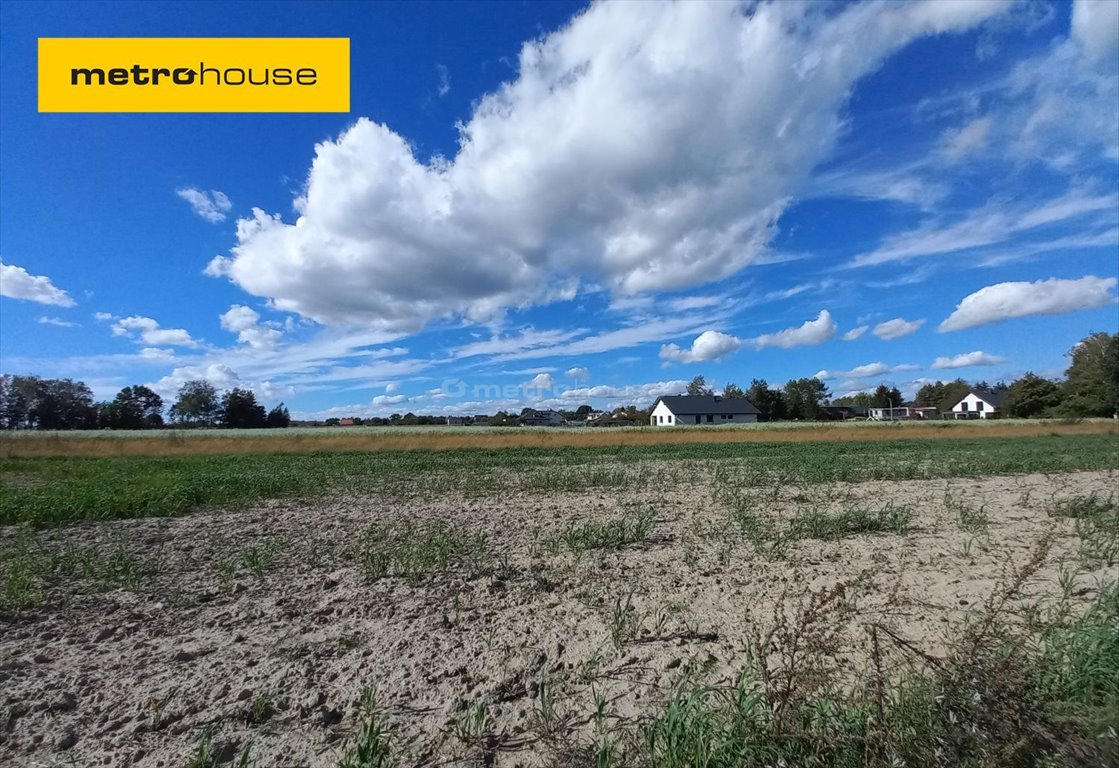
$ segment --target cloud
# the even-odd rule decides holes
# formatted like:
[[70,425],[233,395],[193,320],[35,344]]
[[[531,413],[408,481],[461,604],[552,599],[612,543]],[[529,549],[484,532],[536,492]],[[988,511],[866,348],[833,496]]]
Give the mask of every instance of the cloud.
[[174,368],[171,373],[150,385],[156,391],[165,397],[173,396],[183,384],[189,381],[203,379],[214,385],[216,389],[221,390],[236,386],[241,386],[241,378],[238,373],[228,366],[223,364],[211,364],[203,366],[186,366]]
[[560,397],[565,401],[584,401],[594,399],[624,399],[636,404],[647,403],[658,397],[682,393],[686,390],[689,382],[682,380],[672,380],[660,382],[617,387],[605,385],[586,388],[576,388],[565,390]]
[[73,327],[77,327],[79,323],[64,320],[60,318],[51,316],[40,316],[37,320],[38,323],[43,324],[47,324],[66,328]]
[[892,369],[881,361],[858,366],[848,371],[836,371],[822,370],[816,373],[816,377],[825,380],[831,380],[843,378],[858,379],[879,376],[888,372]]
[[940,153],[948,160],[955,162],[986,147],[992,124],[992,118],[988,116],[975,119],[960,129],[949,130],[942,136]]
[[184,188],[175,191],[178,196],[189,203],[196,214],[202,218],[212,223],[216,223],[226,220],[228,212],[232,209],[232,203],[224,193],[216,190],[205,191],[194,188]]
[[555,385],[555,381],[549,373],[539,373],[530,381],[524,386],[528,390],[533,390],[552,389]]
[[660,358],[669,362],[688,363],[715,360],[723,357],[741,347],[744,342],[734,336],[708,329],[694,339],[690,349],[685,350],[674,344],[664,344],[660,351]]
[[150,346],[183,346],[194,347],[199,345],[185,329],[173,329],[161,328],[158,322],[151,318],[140,316],[132,316],[116,319],[112,326],[113,335],[130,337]]
[[437,93],[440,98],[446,96],[451,90],[449,74],[446,66],[442,64],[437,63],[436,68],[438,76],[438,80]]
[[935,369],[949,369],[976,366],[984,366],[995,365],[1006,362],[1006,358],[989,354],[982,351],[967,352],[951,357],[937,357],[932,366]]
[[1002,201],[994,201],[953,224],[937,220],[908,231],[892,235],[873,251],[856,256],[847,266],[863,267],[929,256],[945,255],[1004,243],[1032,230],[1062,222],[1100,215],[1112,217],[1119,206],[1119,193],[1095,194],[1074,190],[1059,197],[1030,205],[1009,205]]
[[870,327],[866,325],[860,325],[850,330],[841,337],[843,341],[853,341],[859,339]]
[[388,382],[385,386],[385,395],[394,395],[399,393],[400,389],[400,384],[396,382]]
[[586,382],[589,378],[589,370],[585,367],[574,367],[569,369],[565,372],[565,376],[568,378],[578,382]]
[[523,44],[514,79],[481,98],[461,127],[456,157],[418,158],[413,144],[387,126],[361,117],[338,138],[320,143],[296,204],[296,224],[258,208],[238,222],[235,245],[206,268],[277,307],[329,325],[352,325],[415,332],[434,319],[458,315],[479,323],[492,321],[512,306],[528,306],[570,296],[589,282],[621,295],[677,289],[724,279],[765,256],[779,217],[819,164],[831,155],[844,126],[843,109],[856,83],[918,37],[970,29],[1007,7],[1003,3],[857,4],[826,11],[812,4],[768,3],[745,8],[736,3],[595,3],[559,31]]
[[790,348],[809,345],[819,345],[833,338],[837,331],[837,325],[828,310],[822,310],[815,320],[807,321],[798,327],[786,329],[776,333],[762,335],[752,339],[751,343],[759,349],[769,347]]
[[147,347],[140,350],[139,354],[141,358],[149,361],[158,362],[169,362],[175,359],[175,355],[174,350],[170,349],[157,348],[153,347]]
[[229,310],[220,316],[220,321],[222,328],[237,333],[239,342],[246,344],[255,349],[269,349],[275,346],[282,336],[282,332],[273,327],[265,327],[259,324],[260,315],[254,310],[246,306],[236,304],[231,306]]
[[938,330],[942,332],[961,330],[989,323],[1028,316],[1060,314],[1114,304],[1117,297],[1110,292],[1119,282],[1115,277],[1101,278],[1089,275],[1079,279],[1051,279],[1032,282],[1005,282],[985,287],[965,297],[950,316],[941,323]]
[[406,402],[410,399],[406,395],[401,394],[402,395],[377,395],[372,400],[373,405],[391,405]]
[[75,302],[67,292],[54,286],[48,277],[31,275],[24,268],[13,265],[7,265],[0,261],[0,296],[31,301],[44,304],[66,307],[74,306]]
[[1072,12],[1071,37],[1091,60],[1101,60],[1114,55],[1119,45],[1119,34],[1115,34],[1119,26],[1119,4],[1106,0],[1076,0]]
[[926,321],[922,319],[914,321],[908,321],[901,318],[896,318],[876,325],[871,333],[883,340],[891,340],[904,337],[915,333]]

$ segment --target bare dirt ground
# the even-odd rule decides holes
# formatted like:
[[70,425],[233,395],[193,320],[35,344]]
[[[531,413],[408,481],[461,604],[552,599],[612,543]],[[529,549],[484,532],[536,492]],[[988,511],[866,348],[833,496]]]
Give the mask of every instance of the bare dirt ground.
[[[1053,539],[1046,563],[1027,587],[1032,595],[1057,595],[1061,571],[1074,569],[1080,544],[1072,521],[1048,515],[1053,501],[1090,493],[1111,494],[1119,481],[1117,472],[793,487],[761,492],[761,513],[782,518],[797,509],[900,506],[914,513],[909,533],[873,533],[826,541],[803,538],[778,555],[763,556],[748,542],[706,480],[694,488],[400,501],[340,496],[316,503],[275,502],[236,512],[208,511],[183,517],[76,526],[39,534],[49,547],[80,546],[127,553],[141,570],[135,589],[97,592],[81,581],[53,586],[40,607],[0,616],[0,765],[186,766],[203,728],[215,723],[218,757],[232,761],[249,743],[256,766],[333,766],[359,725],[362,688],[372,685],[394,728],[402,765],[563,765],[558,753],[588,727],[595,694],[605,696],[616,723],[656,712],[679,680],[731,685],[743,665],[752,634],[813,589],[844,583],[843,644],[832,660],[857,675],[865,663],[860,638],[876,622],[933,655],[942,650],[945,631],[978,608],[1047,535]],[[368,525],[440,522],[488,538],[485,563],[453,566],[419,578],[370,578],[350,554]],[[656,517],[647,539],[619,551],[574,553],[555,539],[573,522],[611,519],[648,510]],[[1113,568],[1078,573],[1074,595],[1088,601],[1100,580],[1119,577]],[[488,702],[485,733],[465,734],[477,703]],[[971,510],[971,523],[961,524],[961,509]]]

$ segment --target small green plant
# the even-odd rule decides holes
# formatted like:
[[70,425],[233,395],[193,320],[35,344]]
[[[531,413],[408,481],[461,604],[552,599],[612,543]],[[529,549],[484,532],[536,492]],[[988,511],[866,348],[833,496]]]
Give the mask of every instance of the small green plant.
[[960,528],[964,531],[975,536],[987,534],[990,523],[989,517],[985,505],[975,506],[968,504],[960,498],[945,493],[945,505],[948,510],[953,513]]
[[240,560],[242,565],[258,579],[263,579],[280,554],[286,547],[286,543],[278,538],[270,538],[260,543],[256,543],[246,548],[241,554]]
[[360,704],[362,715],[362,724],[356,737],[345,744],[337,768],[390,768],[398,764],[393,755],[394,750],[386,716],[379,708],[376,691],[372,686],[364,686],[361,693]]
[[379,579],[394,576],[417,580],[433,572],[446,570],[452,563],[461,561],[477,565],[482,557],[481,549],[485,544],[485,539],[463,540],[455,530],[443,523],[423,524],[409,522],[401,526],[374,526],[363,532],[357,543],[356,559],[369,579]]
[[1096,492],[1053,502],[1047,509],[1049,516],[1075,520],[1076,533],[1080,539],[1080,559],[1089,565],[1110,564],[1119,561],[1119,506],[1113,494],[1104,497]]
[[274,715],[276,711],[273,697],[268,693],[259,693],[252,697],[246,715],[246,721],[251,724],[258,725],[265,723]]
[[610,637],[615,647],[620,648],[635,637],[640,623],[637,613],[632,601],[633,591],[625,596],[624,600],[620,597],[615,600],[609,619]]
[[561,545],[574,554],[578,555],[593,550],[615,552],[647,540],[656,522],[656,514],[651,510],[644,510],[637,513],[628,513],[614,520],[572,523],[554,540],[553,549],[558,549]]

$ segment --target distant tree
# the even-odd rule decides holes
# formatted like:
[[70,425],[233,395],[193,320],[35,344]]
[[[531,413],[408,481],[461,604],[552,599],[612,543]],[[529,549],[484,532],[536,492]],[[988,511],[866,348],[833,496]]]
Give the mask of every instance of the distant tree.
[[1100,332],[1084,338],[1069,351],[1070,365],[1066,372],[1061,412],[1066,415],[1087,417],[1100,416],[1108,417],[1119,414],[1119,335]]
[[709,396],[713,394],[713,390],[708,386],[705,379],[702,375],[697,375],[687,386],[686,391],[688,395],[695,396]]
[[876,389],[872,396],[873,405],[869,407],[887,408],[900,406],[903,400],[902,393],[896,388],[889,388],[884,384],[880,384]]
[[26,428],[46,430],[92,429],[97,427],[97,411],[91,391],[83,382],[66,379],[43,379],[33,376],[11,376],[6,379],[3,392],[3,402],[0,407],[3,412],[4,426],[8,428]]
[[405,426],[414,426],[418,424],[417,416],[413,413],[409,412],[403,416],[400,420],[400,425]]
[[178,391],[176,400],[169,412],[172,422],[187,426],[211,426],[217,420],[221,407],[216,388],[206,380],[199,379],[185,382]]
[[324,423],[325,426],[340,426],[340,419],[337,417],[330,417],[325,420]]
[[722,397],[730,399],[732,398],[739,399],[746,399],[746,392],[736,385],[737,384],[729,383],[724,386],[722,393]]
[[402,418],[401,414],[397,413],[392,413],[389,418],[389,423],[394,426],[399,425]]
[[1049,414],[1061,404],[1061,389],[1056,383],[1031,373],[1027,373],[1011,385],[1002,407],[1007,416],[1022,418],[1034,418]]
[[867,392],[857,392],[838,398],[832,400],[831,405],[839,406],[858,407],[867,408],[876,407],[876,402],[875,395]]
[[968,382],[959,378],[951,382],[936,382],[924,385],[916,393],[915,401],[917,405],[925,407],[935,407],[940,412],[948,412],[955,405],[966,396],[972,387]]
[[266,425],[267,415],[263,406],[257,403],[254,391],[234,387],[223,395],[221,400],[220,417],[222,425],[228,428],[260,428]]
[[[265,425],[270,428],[287,428],[291,421],[289,412],[282,402],[267,413]],[[361,419],[355,419],[355,424],[359,423]]]
[[99,426],[103,428],[118,429],[142,429],[163,427],[163,400],[157,393],[143,385],[123,387],[112,402],[102,405],[99,409]]
[[773,421],[786,418],[787,412],[784,395],[781,391],[769,388],[768,383],[763,379],[754,379],[746,393],[746,399],[758,409],[760,421]]
[[802,378],[788,381],[784,387],[785,400],[789,418],[804,420],[815,420],[821,417],[822,412],[821,403],[830,394],[824,382],[817,378]]
[[582,420],[585,420],[589,414],[595,410],[589,405],[585,404],[578,407],[574,414],[575,418]]

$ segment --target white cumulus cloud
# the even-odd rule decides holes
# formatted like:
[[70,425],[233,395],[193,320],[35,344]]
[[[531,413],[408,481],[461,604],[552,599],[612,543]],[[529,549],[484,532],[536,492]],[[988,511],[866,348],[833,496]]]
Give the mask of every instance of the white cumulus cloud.
[[1072,37],[1090,59],[1097,60],[1114,55],[1119,47],[1119,4],[1111,0],[1076,0],[1073,6],[1071,30]]
[[589,378],[589,370],[585,367],[574,367],[569,369],[565,372],[565,376],[568,378],[578,382],[586,382]]
[[896,318],[876,325],[871,333],[883,340],[891,340],[904,337],[915,333],[926,321],[923,319],[912,321],[908,321],[902,318]]
[[825,380],[830,380],[843,378],[852,379],[858,379],[879,376],[890,371],[891,367],[881,362],[875,362],[857,366],[850,370],[837,371],[823,370],[816,373],[816,377]]
[[860,325],[848,331],[841,337],[843,341],[854,341],[861,337],[870,327],[866,325]]
[[228,213],[232,208],[232,201],[223,193],[216,190],[205,191],[194,188],[184,188],[175,191],[178,196],[189,203],[195,213],[202,218],[212,223],[217,223],[226,219]]
[[831,154],[844,124],[842,110],[857,81],[880,67],[887,57],[918,37],[970,29],[1007,7],[1004,2],[866,3],[837,7],[782,2],[745,6],[733,3],[594,3],[565,28],[522,46],[515,79],[480,99],[461,129],[456,157],[418,158],[413,145],[390,127],[361,117],[338,138],[319,144],[292,224],[259,208],[239,222],[232,252],[211,262],[206,274],[225,276],[253,295],[269,298],[276,307],[328,324],[350,324],[412,332],[432,319],[459,314],[476,323],[494,320],[509,306],[524,306],[572,296],[580,284],[593,283],[621,295],[682,288],[731,276],[764,254],[780,215],[817,165]]
[[981,351],[968,352],[950,357],[943,356],[937,357],[932,366],[935,369],[949,369],[976,366],[985,366],[994,365],[1006,362],[1006,358],[994,355]]
[[37,323],[52,325],[65,328],[76,327],[78,324],[74,322],[64,320],[60,318],[52,316],[41,316],[37,318]]
[[664,344],[660,351],[660,358],[670,362],[687,363],[716,360],[738,349],[745,342],[731,335],[712,330],[706,330],[694,339],[690,349],[683,349],[675,344]]
[[66,307],[74,306],[75,302],[67,292],[54,286],[49,278],[45,276],[32,275],[21,267],[0,262],[0,296],[31,301],[44,304]]
[[282,332],[275,328],[259,324],[260,314],[249,307],[241,305],[232,305],[229,310],[220,316],[221,326],[226,330],[237,333],[239,342],[247,345],[255,349],[268,349],[274,347],[282,336]]
[[131,316],[117,319],[112,326],[113,335],[126,336],[153,347],[162,346],[184,346],[193,347],[199,343],[191,337],[187,330],[179,328],[173,329],[161,328],[158,322],[152,318],[141,316]]
[[539,373],[530,381],[524,387],[530,390],[551,389],[555,386],[555,381],[549,373]]
[[1079,279],[1051,279],[1032,282],[1005,282],[985,287],[965,297],[952,314],[939,325],[940,332],[961,330],[985,324],[1026,316],[1060,314],[1114,304],[1117,297],[1111,292],[1119,282],[1115,277],[1101,278],[1089,275]]
[[773,334],[765,334],[755,338],[750,342],[760,349],[770,347],[789,348],[812,345],[819,345],[833,338],[837,331],[837,325],[828,310],[822,310],[816,319],[807,321],[798,327],[786,329]]

